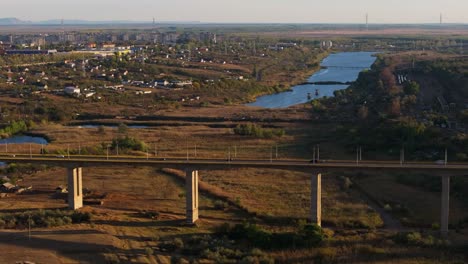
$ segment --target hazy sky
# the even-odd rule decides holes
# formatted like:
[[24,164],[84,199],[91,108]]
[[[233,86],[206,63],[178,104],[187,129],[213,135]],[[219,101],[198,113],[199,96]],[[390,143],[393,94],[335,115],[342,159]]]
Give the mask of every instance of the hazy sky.
[[67,19],[108,20],[126,20],[149,21],[154,17],[159,21],[189,21],[212,22],[271,22],[326,23],[363,23],[366,11],[368,12],[370,22],[379,23],[437,23],[439,19],[439,13],[443,13],[444,21],[452,23],[468,23],[468,0],[324,0],[183,0],[32,0],[10,1],[6,0],[1,2],[0,17],[15,17],[26,20]]

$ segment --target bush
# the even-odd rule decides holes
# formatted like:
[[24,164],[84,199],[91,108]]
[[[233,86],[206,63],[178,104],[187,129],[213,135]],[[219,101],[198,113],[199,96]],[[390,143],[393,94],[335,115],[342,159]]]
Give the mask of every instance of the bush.
[[240,124],[235,127],[233,132],[237,135],[246,136],[251,136],[259,138],[271,138],[275,136],[277,137],[281,137],[285,135],[285,133],[284,129],[266,129],[261,127],[261,126],[254,124]]
[[326,247],[328,248],[320,248],[315,258],[317,263],[329,263],[334,262],[335,258],[336,260],[337,252],[335,248]]
[[0,227],[10,229],[17,228],[21,229],[26,228],[30,225],[32,228],[37,227],[52,227],[66,225],[73,223],[77,223],[88,222],[91,220],[91,214],[87,213],[64,211],[56,209],[58,210],[45,210],[31,211],[19,213],[3,214],[0,215]]
[[214,208],[218,210],[225,210],[228,206],[229,205],[225,202],[220,200],[216,200],[214,203]]
[[175,238],[173,241],[173,245],[174,245],[176,249],[182,249],[184,247],[184,243],[182,239],[178,238]]
[[[9,125],[2,129],[0,129],[0,133],[1,137],[9,137],[15,134],[16,134],[28,131],[29,128],[27,123],[23,120],[19,120],[21,121],[14,121]],[[30,125],[32,126],[35,124],[31,122],[30,121]]]
[[121,263],[119,257],[117,255],[111,254],[113,255],[106,255],[106,262],[110,264],[117,264]]
[[394,242],[399,244],[408,245],[429,246],[433,246],[438,241],[435,241],[433,237],[430,235],[425,237],[420,234],[422,233],[416,232],[401,232],[396,234],[393,238]]
[[145,254],[148,256],[150,256],[154,254],[154,253],[153,249],[152,249],[148,247],[146,248],[145,249]]
[[87,212],[83,213],[79,212],[73,212],[71,216],[72,222],[72,223],[76,223],[89,222],[91,221],[91,214]]
[[385,249],[376,247],[369,245],[357,245],[356,248],[356,250],[358,254],[367,255],[374,255],[385,254],[387,253]]
[[123,138],[119,138],[121,137],[112,140],[111,148],[114,149],[119,148],[119,150],[128,150],[140,151],[144,151],[148,150],[146,144],[142,141],[132,137],[126,136]]
[[296,232],[278,233],[274,233],[264,230],[253,224],[244,223],[242,224],[237,224],[232,227],[226,224],[219,227],[217,231],[219,236],[226,236],[230,239],[258,248],[267,249],[282,249],[294,247],[302,248],[303,247],[313,247],[318,245],[325,240],[325,236],[320,226],[316,225],[305,225]]

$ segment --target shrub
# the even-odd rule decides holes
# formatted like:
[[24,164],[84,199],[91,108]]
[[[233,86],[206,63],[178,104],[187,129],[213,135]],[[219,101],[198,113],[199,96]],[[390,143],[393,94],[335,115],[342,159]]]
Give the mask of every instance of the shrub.
[[182,239],[178,238],[176,238],[173,240],[173,244],[176,249],[182,249],[184,247],[184,243]]
[[226,236],[230,239],[244,243],[254,247],[265,249],[281,249],[295,247],[313,247],[319,245],[326,238],[320,226],[316,225],[304,225],[298,232],[274,233],[264,230],[253,224],[244,223],[242,224],[237,224],[232,227],[226,224],[218,228],[218,235],[222,236]]
[[146,248],[145,249],[145,254],[148,256],[150,256],[154,254],[154,253],[153,249],[152,249],[148,247]]
[[284,129],[267,129],[255,124],[249,124],[251,123],[247,124],[241,124],[237,125],[234,129],[234,133],[237,135],[246,136],[251,136],[259,138],[271,138],[275,136],[277,137],[281,137],[285,135],[285,133]]
[[416,232],[401,232],[396,234],[393,238],[396,244],[397,243],[407,245],[431,246],[433,246],[438,241],[435,241],[433,237],[430,235],[425,237],[420,234],[422,233]]
[[[15,134],[26,132],[29,128],[28,129],[28,124],[23,120],[19,120],[21,121],[15,121],[11,122],[11,124],[7,126],[2,129],[0,129],[0,135],[2,135],[2,137],[9,137]],[[33,126],[34,123],[29,124]]]
[[89,213],[74,212],[58,210],[39,210],[37,211],[31,211],[19,213],[4,214],[0,215],[0,227],[12,229],[13,228],[26,228],[30,225],[32,228],[37,227],[49,227],[60,226],[75,223],[89,222],[91,218],[91,214]]
[[142,141],[132,137],[126,136],[123,138],[114,138],[112,141],[111,148],[114,149],[119,148],[119,150],[130,150],[140,151],[144,151],[148,150],[146,144]]
[[369,245],[357,245],[356,248],[356,250],[358,254],[369,255],[373,255],[386,254],[387,252],[385,249],[376,247]]
[[106,255],[106,262],[110,264],[117,264],[121,263],[120,260],[117,255],[111,254],[113,255]]
[[87,212],[83,213],[79,212],[73,212],[71,216],[72,222],[73,223],[90,222],[91,218],[91,214]]
[[329,263],[333,262],[336,258],[337,254],[337,252],[335,248],[325,247],[327,248],[321,248],[319,249],[315,258],[317,263]]
[[228,206],[229,205],[225,202],[220,200],[216,200],[214,203],[214,208],[218,210],[225,210]]

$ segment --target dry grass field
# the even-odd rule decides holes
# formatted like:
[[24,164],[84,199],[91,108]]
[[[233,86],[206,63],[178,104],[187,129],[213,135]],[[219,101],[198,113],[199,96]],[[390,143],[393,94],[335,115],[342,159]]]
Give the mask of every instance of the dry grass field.
[[[185,205],[183,172],[168,170],[159,171],[152,168],[123,167],[119,168],[83,168],[83,187],[90,190],[91,194],[85,201],[99,201],[103,204],[87,204],[81,211],[92,213],[92,222],[47,228],[34,228],[29,239],[28,229],[0,231],[0,243],[10,253],[0,256],[0,262],[29,260],[38,263],[171,263],[175,258],[188,264],[192,257],[185,250],[165,251],[162,245],[175,239],[185,239],[212,233],[214,229],[224,223],[254,222],[269,232],[289,232],[308,217],[310,197],[310,172],[278,170],[261,170],[249,169],[214,171],[201,171],[200,221],[194,226],[186,226],[185,221]],[[279,263],[399,263],[463,263],[464,257],[456,249],[466,242],[464,233],[452,234],[457,246],[449,256],[442,242],[437,242],[437,231],[424,230],[424,238],[434,237],[439,246],[402,245],[394,242],[393,237],[399,229],[387,229],[378,208],[358,190],[348,185],[344,174],[323,174],[323,224],[329,239],[320,248],[304,249],[289,249],[266,251]],[[279,124],[286,128],[287,135],[281,138],[259,139],[234,135],[231,129],[224,127],[218,128],[194,122],[189,125],[176,127],[169,125],[138,129],[128,127],[127,134],[143,140],[149,144],[151,150],[156,144],[157,155],[167,157],[185,157],[189,145],[189,157],[194,159],[197,144],[197,158],[226,158],[230,146],[233,157],[235,145],[237,158],[270,158],[272,146],[279,146],[279,159],[308,157],[312,144],[327,137],[327,133],[320,133],[333,128],[326,125],[309,127],[292,123]],[[8,197],[0,199],[0,209],[2,213],[18,212],[40,209],[66,208],[65,200],[57,198],[54,191],[57,186],[66,184],[66,170],[59,168],[48,168],[31,174],[23,175],[21,185],[33,187],[33,192]],[[437,218],[439,205],[437,195],[397,185],[387,178],[355,178],[359,184],[379,199],[400,199],[414,214],[414,221],[433,223]],[[50,151],[84,148],[98,145],[120,135],[117,128],[106,127],[102,133],[96,128],[83,128],[46,124],[37,127],[33,132],[47,135],[54,140],[46,148]],[[336,144],[323,145],[325,157],[348,158],[344,150]],[[465,217],[464,206],[452,198],[453,221]],[[14,146],[9,146],[9,152],[29,152],[29,146]],[[215,263],[215,260],[197,257],[201,263]],[[32,147],[34,152],[39,152],[40,145]],[[146,153],[131,153],[137,155],[146,155]]]

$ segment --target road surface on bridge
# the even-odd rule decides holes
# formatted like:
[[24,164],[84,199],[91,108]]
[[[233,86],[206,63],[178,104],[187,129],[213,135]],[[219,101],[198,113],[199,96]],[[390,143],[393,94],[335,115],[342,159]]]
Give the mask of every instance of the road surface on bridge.
[[124,165],[137,166],[168,167],[182,168],[187,167],[192,167],[203,169],[239,168],[246,167],[257,168],[312,169],[336,169],[389,170],[406,170],[429,171],[450,171],[468,174],[468,163],[449,163],[445,164],[443,161],[431,162],[407,162],[401,163],[397,161],[373,161],[369,160],[365,161],[337,160],[322,160],[315,162],[308,160],[277,159],[265,160],[241,159],[211,159],[171,158],[120,156],[107,156],[75,155],[66,156],[62,155],[24,155],[26,154],[6,155],[4,154],[0,156],[0,161],[11,163],[28,163],[43,164],[66,167],[71,166],[91,167],[98,166],[120,166]]

